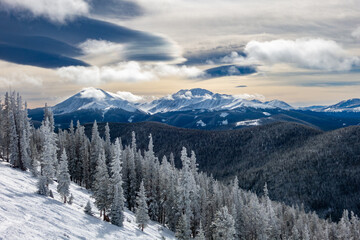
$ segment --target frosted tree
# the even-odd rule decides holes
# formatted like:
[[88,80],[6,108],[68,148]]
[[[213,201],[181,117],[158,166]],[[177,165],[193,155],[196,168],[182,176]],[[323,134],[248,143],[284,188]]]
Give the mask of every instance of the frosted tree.
[[57,190],[58,192],[62,197],[64,201],[65,204],[67,200],[67,197],[70,193],[69,186],[70,188],[70,176],[68,168],[68,161],[65,149],[64,149],[62,154],[59,166],[57,181],[58,180]]
[[179,219],[177,224],[176,227],[175,237],[180,240],[187,240],[191,239],[189,230],[188,229],[187,218],[185,214],[182,214]]
[[98,126],[96,120],[95,120],[93,124],[92,131],[91,141],[90,150],[91,152],[89,164],[89,171],[90,183],[91,187],[93,187],[92,185],[95,179],[94,180],[95,175],[97,162],[102,150],[103,150],[102,141],[102,140],[100,137],[98,130]]
[[55,176],[55,171],[54,162],[57,162],[56,153],[57,149],[53,132],[51,132],[51,127],[49,124],[49,122],[47,118],[43,123],[40,129],[43,140],[43,144],[41,156],[41,175],[45,177],[40,179],[39,181],[44,181],[47,188],[53,181],[53,177]]
[[[186,234],[190,237],[191,233],[190,224],[191,226],[191,221],[194,217],[193,209],[196,205],[195,202],[197,198],[198,193],[196,184],[193,173],[191,169],[191,160],[187,155],[187,151],[185,147],[182,148],[181,154],[182,168],[180,174],[180,183],[178,187],[179,195],[178,203],[179,211],[186,216],[186,221],[185,223],[188,230]],[[193,229],[193,233],[197,229]]]
[[121,227],[123,226],[124,216],[124,199],[121,193],[119,193],[119,188],[114,188],[114,198],[112,202],[110,213],[111,221],[111,223],[117,226]]
[[47,183],[47,178],[44,176],[39,176],[37,184],[37,193],[41,195],[48,196],[49,194],[49,189]]
[[105,128],[105,138],[104,147],[106,159],[106,163],[108,167],[108,168],[110,172],[110,165],[112,160],[111,151],[112,151],[111,147],[111,143],[110,130],[109,125],[110,124],[106,123]]
[[84,209],[84,212],[89,215],[92,216],[93,216],[93,214],[90,201],[88,201]]
[[349,214],[347,210],[344,210],[341,218],[338,224],[338,229],[337,234],[338,239],[350,239],[351,233],[351,228],[350,230],[351,223],[349,218]]
[[200,222],[198,231],[194,239],[197,240],[203,240],[207,239],[205,237],[204,231],[203,231],[201,222]]
[[123,226],[124,216],[124,203],[125,199],[123,195],[123,190],[122,186],[123,182],[122,178],[121,155],[121,149],[119,139],[116,139],[115,143],[113,147],[113,155],[111,165],[111,174],[109,192],[109,197],[111,201],[111,209],[110,213],[111,219],[111,223],[118,226]]
[[106,220],[106,210],[109,206],[108,193],[109,181],[109,177],[107,168],[105,160],[105,153],[103,149],[99,154],[98,158],[97,165],[95,173],[93,187],[93,196],[95,199],[95,204],[100,211],[100,216],[103,216],[104,220]]
[[270,238],[277,238],[275,237],[279,235],[279,232],[277,220],[271,201],[269,197],[267,185],[267,183],[265,183],[264,188],[264,196],[263,194],[262,202],[265,207],[265,213],[267,217],[267,224],[266,228],[267,236]]
[[10,154],[10,164],[11,164],[15,167],[21,168],[21,163],[19,153],[19,148],[18,135],[17,133],[15,120],[13,110],[9,111],[9,116],[10,132],[9,130],[10,138],[9,150]]
[[231,240],[235,239],[236,230],[235,229],[235,223],[233,218],[229,213],[227,207],[223,207],[216,213],[214,222],[212,224],[214,229],[213,238],[215,240],[220,240],[224,239]]
[[49,122],[50,131],[54,133],[55,127],[54,117],[52,112],[50,108],[48,108],[47,103],[45,103],[44,112],[44,122],[47,119]]
[[32,170],[32,166],[31,153],[30,145],[31,129],[30,120],[28,117],[27,103],[25,101],[25,108],[20,115],[20,122],[22,122],[20,131],[22,131],[21,135],[20,136],[20,147],[21,161],[22,161],[25,168]]
[[140,188],[136,201],[137,205],[135,209],[136,222],[141,230],[142,231],[144,231],[144,229],[147,225],[149,221],[148,209],[145,189],[144,187],[144,183],[142,182],[141,181]]

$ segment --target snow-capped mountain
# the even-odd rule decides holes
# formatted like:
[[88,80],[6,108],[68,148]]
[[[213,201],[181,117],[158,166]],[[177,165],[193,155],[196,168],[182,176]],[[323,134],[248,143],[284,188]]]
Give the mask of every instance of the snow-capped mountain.
[[359,98],[355,98],[353,99],[345,100],[338,103],[334,105],[329,106],[324,108],[323,111],[328,112],[360,112],[360,100]]
[[108,110],[113,108],[122,109],[129,112],[134,112],[139,109],[132,103],[122,98],[116,94],[105,91],[100,89],[94,88],[86,88],[81,91],[73,96],[62,102],[52,107],[52,109],[55,115],[64,114],[86,109],[93,109]]
[[278,108],[288,110],[293,108],[286,103],[278,100],[274,100],[266,102],[262,102],[258,100],[248,100],[235,95],[231,95],[215,93],[201,88],[189,89],[181,90],[174,94],[166,96],[150,102],[141,103],[136,103],[129,101],[123,96],[95,88],[87,88],[64,101],[54,106],[52,109],[55,115],[64,114],[86,109],[98,109],[106,111],[110,109],[121,109],[130,112],[141,111],[152,114],[168,112],[198,110],[200,109],[213,111],[226,110],[230,110],[243,107],[243,108],[250,107],[260,109],[273,109]]
[[333,105],[327,106],[313,106],[300,108],[300,109],[313,111],[320,112],[344,112],[360,112],[360,99],[358,98],[354,98],[352,99],[344,100],[340,102]]
[[286,110],[293,109],[293,107],[285,102],[284,101],[276,100],[270,100],[272,101],[268,101],[263,104],[265,104],[269,106],[273,106],[274,108],[278,108]]
[[258,100],[248,100],[235,95],[231,95],[215,93],[204,89],[196,88],[195,89],[185,90],[181,90],[174,94],[166,96],[157,100],[155,100],[149,103],[140,104],[139,108],[143,110],[152,114],[162,112],[185,111],[200,109],[215,111],[224,110],[231,110],[237,108],[244,107],[248,107],[266,109],[271,108],[292,109],[292,107],[286,103],[278,100],[275,100],[267,102],[262,102]]

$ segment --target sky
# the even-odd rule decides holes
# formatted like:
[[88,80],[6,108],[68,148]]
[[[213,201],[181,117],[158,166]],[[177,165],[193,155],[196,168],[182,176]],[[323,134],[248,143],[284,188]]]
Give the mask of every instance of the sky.
[[95,87],[114,92],[129,92],[147,99],[152,99],[176,92],[181,89],[204,88],[217,93],[241,94],[262,100],[280,99],[294,106],[304,106],[335,103],[341,100],[360,97],[360,5],[358,0],[305,0],[301,1],[285,0],[99,0],[0,0],[0,92],[15,90],[20,92],[31,107],[56,104],[86,87]]

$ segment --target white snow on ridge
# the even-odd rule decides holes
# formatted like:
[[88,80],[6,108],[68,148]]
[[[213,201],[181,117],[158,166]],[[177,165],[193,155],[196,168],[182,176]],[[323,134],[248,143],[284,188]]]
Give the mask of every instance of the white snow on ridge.
[[206,126],[206,122],[205,124],[202,120],[200,120],[196,122],[197,126],[205,127]]
[[[6,240],[23,239],[94,239],[148,240],[155,239],[175,239],[174,234],[157,223],[151,222],[147,228],[142,232],[136,227],[135,218],[133,214],[129,211],[125,212],[125,216],[124,227],[121,228],[100,220],[99,218],[86,215],[83,210],[88,200],[93,202],[87,190],[72,183],[70,190],[74,197],[74,203],[71,205],[62,203],[59,196],[56,191],[56,185],[52,183],[51,188],[54,194],[55,199],[53,199],[36,194],[36,179],[30,174],[10,167],[5,162],[0,162],[0,239]],[[96,217],[99,213],[95,211]],[[93,205],[93,212],[96,208]]]
[[230,114],[225,112],[223,113],[222,114],[221,112],[220,117],[224,118],[228,116]]
[[260,119],[253,119],[255,120],[250,120],[240,121],[236,123],[236,126],[256,126],[260,125]]

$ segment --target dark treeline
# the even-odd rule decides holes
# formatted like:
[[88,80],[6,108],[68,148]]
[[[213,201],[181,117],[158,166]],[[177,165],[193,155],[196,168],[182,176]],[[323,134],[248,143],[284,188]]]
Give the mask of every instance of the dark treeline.
[[[146,149],[138,147],[135,132],[132,132],[131,138],[123,145],[120,137],[111,142],[111,133],[109,125],[105,126],[102,138],[96,122],[93,124],[90,138],[86,136],[84,127],[78,123],[76,128],[71,124],[69,130],[60,130],[55,134],[52,112],[46,108],[44,119],[40,128],[36,129],[31,126],[20,97],[13,94],[6,96],[1,108],[0,124],[3,128],[1,138],[1,151],[3,159],[10,162],[15,167],[30,171],[39,178],[38,188],[40,194],[51,196],[49,186],[55,179],[58,183],[58,190],[64,197],[69,195],[67,187],[70,180],[93,191],[96,206],[105,220],[110,220],[114,225],[122,226],[124,205],[130,210],[135,212],[137,222],[142,230],[146,227],[148,219],[154,220],[175,231],[177,239],[330,239],[357,239],[360,234],[360,220],[356,215],[345,210],[339,222],[337,223],[319,218],[315,213],[306,213],[302,207],[291,207],[279,202],[270,201],[266,183],[261,197],[238,187],[239,182],[236,177],[227,185],[198,170],[196,154],[182,146],[180,154],[181,168],[175,168],[176,157],[172,154],[161,156],[161,160],[155,155],[152,134],[148,135],[146,140],[148,143]],[[85,212],[91,212],[88,205]]]

